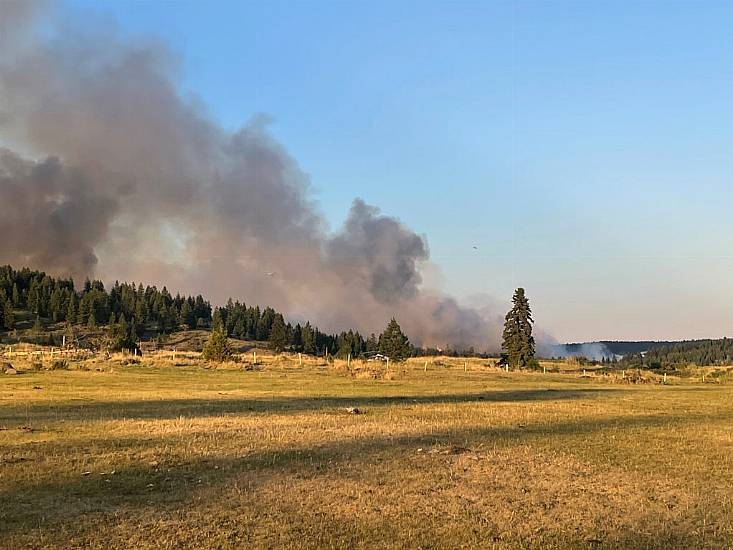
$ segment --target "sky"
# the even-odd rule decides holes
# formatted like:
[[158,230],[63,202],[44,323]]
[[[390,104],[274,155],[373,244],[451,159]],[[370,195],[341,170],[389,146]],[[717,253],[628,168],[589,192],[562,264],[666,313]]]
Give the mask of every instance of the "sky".
[[158,37],[178,55],[180,87],[225,127],[235,129],[255,117],[268,116],[271,131],[309,175],[318,206],[334,230],[343,222],[353,197],[362,197],[425,236],[440,273],[429,273],[429,281],[466,300],[483,293],[506,305],[515,287],[525,286],[539,327],[561,341],[703,338],[733,336],[733,227],[732,206],[733,84],[733,5],[729,2],[487,2],[223,2],[144,2],[67,0],[54,8],[68,19],[112,22],[123,35]]

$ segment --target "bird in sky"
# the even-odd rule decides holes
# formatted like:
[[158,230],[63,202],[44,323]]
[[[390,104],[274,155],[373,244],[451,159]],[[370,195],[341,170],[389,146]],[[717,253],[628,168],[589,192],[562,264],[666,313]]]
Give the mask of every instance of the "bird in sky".
[[275,272],[265,272],[265,275],[269,277],[271,277],[275,275]]

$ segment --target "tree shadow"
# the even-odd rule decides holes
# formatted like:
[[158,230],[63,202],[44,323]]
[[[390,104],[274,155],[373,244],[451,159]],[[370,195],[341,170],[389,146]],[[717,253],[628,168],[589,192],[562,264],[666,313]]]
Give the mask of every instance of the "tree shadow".
[[627,390],[613,389],[522,389],[453,394],[380,396],[359,395],[347,396],[249,398],[205,398],[62,402],[0,407],[0,423],[7,428],[17,424],[32,422],[52,422],[62,418],[68,420],[169,419],[183,417],[205,417],[244,414],[285,414],[343,408],[352,406],[368,408],[401,405],[461,404],[476,402],[508,403],[594,399],[610,393],[618,395]]
[[[155,463],[135,463],[119,467],[114,475],[103,476],[98,473],[89,476],[57,480],[0,490],[0,546],[4,537],[21,532],[29,527],[43,524],[44,531],[72,525],[80,508],[90,515],[142,511],[154,515],[162,510],[181,509],[194,501],[201,504],[202,488],[223,492],[244,476],[255,489],[272,475],[295,476],[300,479],[316,479],[335,475],[335,464],[346,461],[358,472],[372,471],[379,462],[403,461],[409,468],[418,448],[445,448],[435,457],[444,458],[444,454],[469,452],[465,446],[480,446],[495,449],[535,443],[545,438],[596,434],[609,429],[636,430],[672,426],[676,427],[730,418],[730,414],[721,413],[716,415],[663,415],[627,416],[597,419],[582,419],[541,425],[480,427],[449,429],[441,433],[424,433],[329,440],[319,444],[293,446],[286,449],[257,451],[235,457],[209,454],[186,460],[176,457],[161,460]],[[109,438],[112,448],[147,449],[164,448],[173,443],[173,436],[151,438]],[[76,502],[73,510],[66,509],[66,502]],[[67,448],[85,455],[84,450]],[[197,434],[186,433],[186,437],[193,437]],[[101,453],[110,449],[96,449]]]

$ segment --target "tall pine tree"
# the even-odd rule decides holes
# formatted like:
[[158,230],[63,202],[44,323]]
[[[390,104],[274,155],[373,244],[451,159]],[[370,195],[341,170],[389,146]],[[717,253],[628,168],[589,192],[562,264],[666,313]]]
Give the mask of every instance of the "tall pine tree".
[[517,288],[512,299],[513,307],[506,315],[503,333],[502,349],[506,352],[508,363],[512,368],[525,368],[532,364],[535,353],[535,341],[532,335],[532,327],[533,321],[529,304],[524,288]]
[[388,324],[385,330],[379,338],[379,351],[393,361],[397,362],[402,361],[411,355],[412,348],[407,337],[402,331],[395,318],[392,318]]
[[284,351],[288,343],[287,338],[285,323],[282,315],[278,313],[274,317],[269,336],[269,345],[270,349],[278,353]]

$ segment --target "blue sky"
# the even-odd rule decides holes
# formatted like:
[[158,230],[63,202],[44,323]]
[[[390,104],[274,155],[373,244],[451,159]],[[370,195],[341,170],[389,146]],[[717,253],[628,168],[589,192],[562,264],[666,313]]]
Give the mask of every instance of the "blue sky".
[[713,337],[733,334],[733,231],[731,174],[733,135],[733,4],[729,2],[140,2],[95,2],[72,0],[59,8],[69,16],[112,18],[124,33],[157,35],[181,56],[181,89],[201,100],[219,123],[233,129],[262,112],[272,117],[271,130],[310,176],[321,210],[334,228],[341,223],[354,196],[362,197],[428,237],[432,258],[442,268],[444,289],[462,298],[484,292],[506,303],[516,285],[526,287],[540,325],[561,340]]

